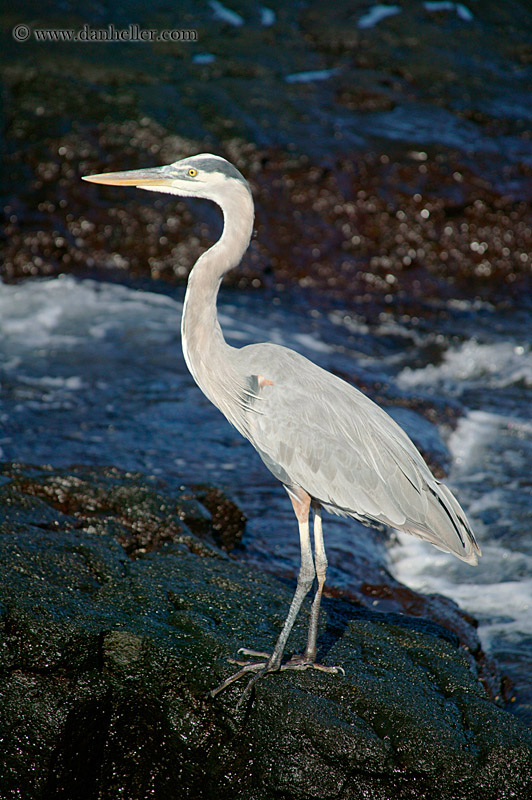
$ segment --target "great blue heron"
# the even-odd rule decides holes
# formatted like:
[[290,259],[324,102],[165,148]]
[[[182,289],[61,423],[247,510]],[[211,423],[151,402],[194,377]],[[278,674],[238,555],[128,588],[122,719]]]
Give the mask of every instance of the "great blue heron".
[[[212,200],[222,208],[224,223],[222,237],[198,259],[190,274],[184,302],[181,330],[184,358],[192,376],[205,395],[252,444],[270,471],[281,481],[289,495],[299,525],[301,564],[295,593],[283,627],[271,654],[242,649],[244,660],[232,660],[241,668],[210,693],[215,695],[242,676],[251,673],[244,695],[261,675],[281,669],[305,669],[310,667],[337,673],[341,668],[316,663],[318,618],[327,565],[322,533],[321,508],[368,523],[379,522],[423,539],[473,565],[481,551],[460,506],[447,487],[434,478],[414,444],[390,416],[357,389],[292,350],[268,342],[237,348],[227,345],[217,318],[216,299],[224,273],[238,265],[249,244],[255,211],[249,185],[237,169],[223,158],[203,153],[163,167],[89,176],[85,180],[110,185],[130,185],[149,190]],[[296,617],[316,576],[317,588],[311,609],[307,643],[304,653],[282,663],[285,646]],[[314,512],[314,558],[309,535],[309,508]]]

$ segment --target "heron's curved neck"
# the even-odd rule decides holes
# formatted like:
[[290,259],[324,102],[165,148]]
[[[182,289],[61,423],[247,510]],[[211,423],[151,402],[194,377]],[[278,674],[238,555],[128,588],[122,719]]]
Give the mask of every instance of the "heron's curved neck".
[[228,358],[228,346],[225,341],[217,318],[216,301],[221,279],[227,271],[238,265],[248,246],[251,237],[254,214],[253,202],[248,188],[243,184],[235,184],[228,195],[218,202],[223,212],[224,226],[221,238],[199,258],[190,274],[184,304],[181,328],[184,357],[192,376],[206,395],[212,400],[217,388],[216,383],[223,379],[223,370]]

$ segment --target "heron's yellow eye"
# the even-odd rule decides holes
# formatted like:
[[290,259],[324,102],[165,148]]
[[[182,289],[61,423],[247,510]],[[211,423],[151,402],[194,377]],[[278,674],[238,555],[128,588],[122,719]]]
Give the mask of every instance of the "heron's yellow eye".
[[197,170],[194,168],[189,168],[188,172],[188,176],[191,177],[196,177],[197,173]]

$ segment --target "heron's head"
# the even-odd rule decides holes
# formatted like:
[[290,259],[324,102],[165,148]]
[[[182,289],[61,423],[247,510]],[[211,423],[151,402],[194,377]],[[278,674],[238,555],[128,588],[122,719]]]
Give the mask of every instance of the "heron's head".
[[84,180],[101,184],[116,185],[129,185],[152,191],[156,191],[178,195],[209,199],[219,203],[230,193],[231,187],[250,192],[248,184],[239,171],[224,158],[210,154],[199,154],[173,163],[167,166],[113,173],[107,173],[85,176]]

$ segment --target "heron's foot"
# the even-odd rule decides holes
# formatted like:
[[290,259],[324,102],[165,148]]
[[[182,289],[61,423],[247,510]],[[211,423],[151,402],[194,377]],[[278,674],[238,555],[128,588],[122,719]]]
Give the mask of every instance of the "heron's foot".
[[340,666],[325,665],[317,662],[304,654],[299,654],[297,655],[293,655],[286,663],[281,665],[280,670],[285,670],[289,669],[298,670],[314,669],[323,672],[335,674],[340,674],[345,678],[345,670]]
[[[312,658],[304,654],[294,654],[288,661],[276,668],[272,667],[271,671],[282,671],[290,669],[295,670],[305,670],[309,668],[315,669],[319,671],[337,674],[342,674],[345,678],[345,670],[340,666],[329,666],[318,663]],[[260,659],[262,661],[266,661],[270,658],[270,654],[262,651],[258,651],[246,648],[239,648],[238,652],[244,656]],[[243,667],[255,663],[243,660],[228,658],[229,662],[240,665]]]
[[[282,671],[290,669],[297,670],[304,670],[311,668],[321,671],[336,674],[342,674],[345,678],[345,670],[340,666],[329,666],[318,663],[311,657],[305,654],[294,654],[288,661],[276,668],[272,667],[271,671]],[[242,647],[238,649],[238,653],[248,657],[260,659],[262,661],[268,661],[270,658],[270,654],[266,652],[254,650]],[[237,664],[243,667],[255,663],[255,662],[230,658],[227,660],[231,663]]]
[[230,685],[249,673],[254,673],[248,682],[237,704],[237,710],[248,695],[256,681],[269,671],[275,671],[280,667],[270,664],[270,655],[266,653],[260,653],[256,651],[248,651],[243,649],[245,653],[262,659],[258,661],[247,661],[239,659],[229,658],[228,661],[233,664],[239,665],[241,668],[222,682],[219,686],[209,692],[209,697],[214,697],[220,693]]
[[322,672],[345,675],[345,670],[340,666],[329,666],[318,663],[304,654],[294,655],[285,663],[278,665],[271,661],[271,655],[262,651],[257,651],[245,648],[241,648],[237,651],[244,656],[260,659],[256,661],[229,658],[228,662],[242,667],[209,693],[210,697],[215,697],[230,685],[249,673],[253,673],[237,704],[237,708],[242,704],[243,700],[247,697],[253,686],[261,677],[269,672],[292,670],[302,671],[311,668]]

